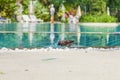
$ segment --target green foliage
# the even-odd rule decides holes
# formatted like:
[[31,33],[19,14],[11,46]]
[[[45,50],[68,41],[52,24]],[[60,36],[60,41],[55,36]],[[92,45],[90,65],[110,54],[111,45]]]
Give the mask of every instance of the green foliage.
[[58,17],[61,17],[63,14],[62,6],[60,6],[57,14]]
[[63,22],[66,20],[62,19],[62,16],[65,15],[66,9],[65,11],[65,8],[63,12],[62,6],[63,6],[65,5],[61,5],[59,8],[57,15],[57,17],[60,19],[57,19]]
[[51,20],[50,19],[49,11],[47,7],[43,6],[43,4],[42,4],[38,2],[37,1],[35,8],[35,13],[37,17],[43,19],[45,21]]
[[14,15],[15,7],[15,0],[0,0],[0,14],[2,17],[9,18],[13,18],[14,17],[13,13]]
[[98,15],[106,13],[106,4],[105,0],[90,0],[88,1],[89,5],[88,3],[89,9],[90,14],[96,15],[97,14]]
[[29,1],[31,0],[24,0],[20,3],[23,5],[23,14],[28,14],[29,13],[28,10]]
[[108,6],[112,8],[120,8],[120,0],[107,0],[107,6]]
[[102,15],[84,15],[86,16],[82,16],[80,20],[80,22],[117,22],[117,18],[113,17],[114,16]]
[[64,0],[39,0],[39,2],[46,6],[51,5],[49,4],[53,4],[57,7],[59,7],[60,4],[64,2]]
[[[59,7],[60,7],[61,4],[64,4],[66,8],[66,11],[72,11],[73,9],[77,9],[78,5],[80,5],[82,9],[83,12],[84,10],[84,6],[88,7],[87,8],[87,13],[91,15],[103,15],[105,17],[102,22],[110,21],[110,22],[114,21],[112,22],[116,21],[115,18],[106,16],[103,14],[106,14],[107,9],[106,11],[107,5],[110,9],[111,14],[110,12],[110,14],[116,17],[117,13],[117,12],[114,11],[118,11],[116,10],[120,9],[120,4],[119,6],[120,0],[32,0],[34,1],[38,1],[35,5],[35,15],[39,18],[41,18],[45,20],[43,21],[48,21],[50,20],[49,9],[51,4],[54,4],[56,12],[55,13],[55,20],[60,20],[60,19],[62,12]],[[16,5],[16,0],[0,0],[0,15],[3,17],[12,19],[12,22],[15,18],[15,11],[17,10]],[[29,1],[31,0],[19,0],[23,6],[23,14],[30,14],[28,13],[28,9]],[[96,20],[97,19],[93,17],[92,21],[98,21],[98,19]],[[85,16],[81,16],[84,17],[86,18],[87,15]],[[92,18],[90,15],[89,18]],[[111,19],[112,20],[107,20],[107,19]],[[102,20],[101,17],[100,20]]]

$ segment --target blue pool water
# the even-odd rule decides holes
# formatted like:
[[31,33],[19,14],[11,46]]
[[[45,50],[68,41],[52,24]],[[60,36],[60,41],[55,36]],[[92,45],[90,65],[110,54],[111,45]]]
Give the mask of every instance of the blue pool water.
[[119,25],[111,26],[113,27],[106,25],[108,26],[99,25],[95,26],[78,24],[76,25],[72,25],[61,23],[56,23],[52,24],[48,23],[10,23],[6,24],[4,23],[0,23],[0,48],[4,47],[9,48],[36,48],[51,47],[49,46],[56,48],[61,47],[57,45],[57,44],[59,40],[74,40],[74,44],[70,47],[111,47],[120,46],[120,27]]

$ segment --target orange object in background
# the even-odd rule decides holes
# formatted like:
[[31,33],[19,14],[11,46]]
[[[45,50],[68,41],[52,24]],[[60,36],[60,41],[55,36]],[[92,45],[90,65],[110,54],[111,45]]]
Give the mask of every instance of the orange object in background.
[[51,16],[51,23],[54,23],[54,16]]

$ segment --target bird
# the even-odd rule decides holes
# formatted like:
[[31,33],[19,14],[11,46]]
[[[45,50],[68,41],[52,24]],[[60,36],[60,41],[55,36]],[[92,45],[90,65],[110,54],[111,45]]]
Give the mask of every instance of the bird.
[[62,41],[58,41],[58,45],[61,46],[70,46],[75,42],[72,40],[60,40]]

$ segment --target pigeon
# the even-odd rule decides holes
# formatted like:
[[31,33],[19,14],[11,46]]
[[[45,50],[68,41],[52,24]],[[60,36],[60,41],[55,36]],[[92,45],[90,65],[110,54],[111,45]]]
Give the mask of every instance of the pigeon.
[[75,42],[72,40],[62,40],[58,42],[58,45],[61,46],[70,46]]

